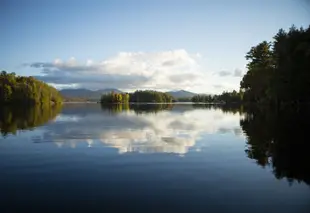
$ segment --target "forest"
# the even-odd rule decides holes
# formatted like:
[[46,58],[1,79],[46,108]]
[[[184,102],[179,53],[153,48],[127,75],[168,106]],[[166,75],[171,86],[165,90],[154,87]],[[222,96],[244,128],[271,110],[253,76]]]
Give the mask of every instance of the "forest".
[[155,91],[153,90],[147,90],[141,91],[143,90],[138,90],[133,93],[122,93],[124,94],[119,93],[111,92],[113,93],[103,94],[101,97],[101,101],[99,101],[103,104],[110,103],[130,103],[128,102],[135,103],[151,103],[149,102],[158,103],[171,103],[173,99],[173,97],[167,93]]
[[[248,157],[255,160],[257,164],[263,167],[270,166],[276,178],[280,179],[285,178],[292,184],[295,180],[304,182],[310,185],[310,173],[309,160],[308,146],[309,142],[308,137],[308,130],[310,118],[309,112],[310,90],[310,26],[306,29],[302,28],[298,29],[293,25],[288,32],[280,29],[272,42],[263,41],[256,46],[251,48],[245,57],[249,61],[247,65],[248,70],[240,83],[240,87],[241,99],[244,106],[245,117],[240,120],[240,125],[247,138],[247,149],[245,150]],[[250,105],[246,103],[255,103]]]
[[127,93],[117,93],[113,92],[111,93],[103,94],[101,97],[100,103],[101,102],[102,104],[111,103],[115,103],[119,104],[124,103],[128,103],[129,101],[129,94]]
[[251,48],[249,52],[245,56],[248,61],[247,66],[247,71],[240,83],[240,91],[224,92],[220,95],[197,95],[192,98],[192,102],[208,102],[237,103],[263,105],[277,108],[294,107],[298,108],[302,105],[309,104],[310,98],[310,25],[307,29],[292,27],[287,31],[280,29],[271,42],[264,41]]
[[287,32],[282,29],[279,30],[272,42],[263,41],[256,46],[251,48],[245,57],[249,61],[247,67],[248,71],[244,76],[240,84],[240,88],[243,93],[243,101],[274,106],[278,108],[289,106],[293,106],[298,107],[304,104],[308,104],[310,100],[310,26],[306,29],[301,28],[297,29],[294,25]]
[[0,72],[0,105],[15,104],[31,104],[29,105],[38,104],[58,104],[62,102],[62,98],[57,89],[56,89],[49,85],[30,76],[31,77],[18,76],[14,73],[8,73],[5,71]]
[[173,99],[174,98],[170,95],[166,93],[152,90],[147,90],[141,91],[143,90],[138,90],[133,93],[130,94],[130,102],[146,102],[165,103],[171,103]]
[[242,99],[242,97],[241,93],[234,90],[232,91],[234,92],[230,92],[224,91],[222,94],[218,95],[196,95],[191,98],[191,101],[197,103],[197,102],[202,103],[225,103],[223,104],[230,103],[241,103]]

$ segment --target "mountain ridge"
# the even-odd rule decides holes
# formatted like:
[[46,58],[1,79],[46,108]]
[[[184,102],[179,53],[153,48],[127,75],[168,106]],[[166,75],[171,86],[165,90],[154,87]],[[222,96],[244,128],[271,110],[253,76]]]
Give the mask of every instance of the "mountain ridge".
[[96,90],[91,90],[84,88],[78,88],[76,89],[65,89],[59,90],[60,94],[65,98],[76,98],[89,99],[98,100],[100,99],[102,94],[109,93],[113,91],[118,93],[122,93],[122,91],[117,89],[111,88],[102,89]]
[[196,95],[198,94],[189,91],[183,90],[177,90],[175,91],[168,91],[167,93],[169,94],[175,98],[191,98]]

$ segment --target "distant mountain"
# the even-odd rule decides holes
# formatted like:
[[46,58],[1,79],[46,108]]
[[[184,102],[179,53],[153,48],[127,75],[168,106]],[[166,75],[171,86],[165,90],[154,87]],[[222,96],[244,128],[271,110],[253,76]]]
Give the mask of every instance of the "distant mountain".
[[184,90],[180,90],[178,91],[172,91],[166,92],[175,98],[191,98],[196,95],[198,94],[194,93]]
[[[66,99],[69,100],[75,100],[79,99],[90,100],[98,100],[100,99],[102,94],[109,93],[113,91],[118,93],[122,93],[122,91],[117,89],[112,88],[108,88],[104,89],[96,90],[95,91],[83,88],[78,88],[80,89],[66,89],[60,90],[61,95]],[[175,98],[190,98],[197,94],[184,90],[179,90],[177,91],[172,91],[166,92]]]
[[113,88],[108,88],[99,90],[96,91],[103,93],[101,94],[106,93],[104,94],[108,93],[112,92],[112,91],[116,93],[123,93],[123,91]]
[[60,90],[61,95],[66,99],[67,98],[77,98],[91,100],[98,100],[100,99],[102,94],[109,93],[113,91],[119,93],[123,92],[117,89],[110,88],[98,90],[95,90],[95,91],[82,88],[79,89],[66,89]]

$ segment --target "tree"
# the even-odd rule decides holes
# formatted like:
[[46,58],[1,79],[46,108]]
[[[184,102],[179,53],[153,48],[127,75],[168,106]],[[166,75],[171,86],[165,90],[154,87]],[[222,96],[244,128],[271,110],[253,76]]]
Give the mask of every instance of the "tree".
[[0,75],[0,104],[21,104],[19,103],[27,104],[58,104],[62,102],[61,96],[57,90],[47,84],[32,77],[28,77],[18,76],[14,73],[7,73],[6,71],[2,71]]
[[104,104],[111,103],[109,104],[114,103],[128,103],[129,101],[129,96],[128,94],[124,94],[112,92],[111,93],[105,94],[104,93],[101,97],[101,103]]
[[277,107],[277,108],[295,105],[293,106],[297,108],[301,105],[310,103],[310,26],[306,29],[302,28],[298,29],[294,26],[292,26],[287,33],[281,28],[274,37],[274,41],[270,43],[265,41],[252,48],[245,57],[249,62],[247,65],[248,70],[240,83],[240,87],[243,94],[243,101],[251,103],[262,103]]
[[225,103],[229,104],[232,103],[241,103],[243,95],[243,93],[232,90],[234,91],[230,92],[224,91],[222,94],[218,95],[197,95],[193,96],[191,100],[196,103],[198,102],[207,103]]
[[270,91],[271,75],[272,77],[274,65],[273,54],[271,50],[271,43],[264,41],[256,46],[251,48],[251,50],[247,53],[246,58],[249,62],[247,65],[248,70],[240,83],[240,87],[244,92],[244,97],[246,101],[253,102],[262,102],[266,100],[270,100],[271,96]]
[[129,95],[130,101],[131,102],[147,102],[166,103],[171,103],[173,99],[174,98],[170,95],[166,93],[161,92],[152,90],[147,90],[141,91],[140,89]]

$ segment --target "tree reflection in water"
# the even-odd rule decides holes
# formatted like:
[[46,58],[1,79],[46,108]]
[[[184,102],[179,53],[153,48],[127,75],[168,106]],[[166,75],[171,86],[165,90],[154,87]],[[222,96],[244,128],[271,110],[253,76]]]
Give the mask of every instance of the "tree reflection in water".
[[18,106],[12,107],[13,106],[7,107],[0,107],[0,130],[3,137],[7,136],[9,134],[15,134],[19,130],[31,130],[36,127],[40,126],[53,119],[59,114],[61,110],[61,106],[59,105],[49,106],[51,105],[36,105],[32,106],[22,107]]
[[121,112],[133,110],[137,115],[145,113],[156,113],[165,110],[169,110],[173,108],[173,104],[101,104],[101,106],[102,110],[106,110],[112,113],[119,113]]
[[[128,147],[135,147],[134,141],[138,138],[145,140],[143,144],[139,143],[138,149],[146,147],[158,146],[164,144],[184,144],[185,147],[190,147],[194,145],[197,138],[201,132],[205,131],[209,128],[210,133],[214,129],[215,123],[210,126],[207,117],[208,113],[204,113],[199,117],[195,117],[195,113],[191,115],[191,110],[199,108],[210,108],[220,110],[226,113],[240,114],[240,125],[246,138],[246,154],[248,158],[255,160],[257,164],[263,167],[271,167],[276,178],[281,179],[286,178],[291,185],[294,181],[300,182],[304,182],[310,185],[310,156],[307,149],[308,141],[308,128],[310,125],[310,115],[307,109],[301,109],[297,112],[292,110],[286,110],[276,111],[269,109],[256,109],[239,106],[212,106],[210,105],[176,106],[169,104],[161,104],[135,105],[122,104],[120,105],[102,105],[101,109],[94,105],[87,108],[86,112],[76,106],[64,108],[63,115],[73,112],[73,115],[89,115],[90,117],[81,117],[82,120],[76,123],[60,123],[52,128],[59,127],[59,131],[68,129],[68,124],[71,130],[64,133],[60,131],[58,135],[63,135],[65,142],[74,135],[81,138],[85,141],[85,135],[88,135],[87,140],[98,138],[106,143],[115,144],[113,137],[118,134],[118,142],[124,142],[124,139],[129,140],[132,136],[133,140],[128,142]],[[31,107],[20,107],[0,108],[0,128],[3,138],[9,134],[15,134],[19,130],[31,130],[36,127],[42,125],[55,118],[62,108],[58,106],[37,106]],[[130,114],[122,116],[114,117],[114,115],[108,116],[98,116],[92,117],[87,112],[93,112],[99,115],[102,111],[114,114],[131,111],[140,116],[134,116]],[[189,136],[184,143],[185,138],[180,138],[172,132],[173,129],[186,129]],[[116,122],[118,129],[108,128],[104,125]],[[159,139],[149,138],[145,138],[150,131]],[[186,111],[191,116],[186,119],[183,116]],[[154,114],[168,109],[167,113]],[[225,130],[220,124],[218,131]],[[51,139],[56,140],[55,135],[51,135]],[[183,154],[187,149],[182,149]],[[128,126],[132,128],[128,132]],[[154,143],[147,141],[152,139]],[[78,130],[73,134],[74,129]],[[45,137],[49,136],[46,132]],[[178,149],[173,148],[174,152]],[[100,120],[94,120],[95,117]],[[171,142],[172,137],[175,140]],[[125,144],[116,144],[120,146]],[[149,116],[145,116],[147,112]],[[84,136],[81,132],[85,132]],[[171,152],[171,148],[167,151]]]
[[304,182],[310,185],[310,155],[307,147],[309,139],[310,115],[309,110],[305,107],[298,110],[290,109],[277,111],[267,108],[244,107],[239,105],[221,105],[195,104],[194,107],[199,108],[220,109],[224,112],[236,114],[237,113],[243,114],[240,121],[240,125],[247,139],[247,147],[245,151],[248,158],[255,160],[257,164],[263,167],[271,167],[276,178],[281,179],[286,178],[291,185],[295,181],[300,182]]
[[252,109],[246,113],[243,119],[241,119],[240,124],[247,138],[247,148],[245,151],[248,157],[255,160],[257,164],[263,167],[270,166],[272,167],[274,175],[278,179],[286,178],[291,185],[295,180],[298,182],[304,182],[310,185],[310,156],[307,147],[309,143],[309,136],[308,132],[310,115],[307,109],[302,109],[297,112],[292,110],[284,110],[280,111]]

